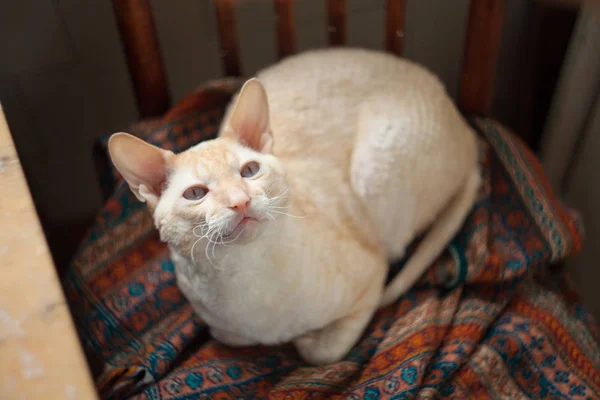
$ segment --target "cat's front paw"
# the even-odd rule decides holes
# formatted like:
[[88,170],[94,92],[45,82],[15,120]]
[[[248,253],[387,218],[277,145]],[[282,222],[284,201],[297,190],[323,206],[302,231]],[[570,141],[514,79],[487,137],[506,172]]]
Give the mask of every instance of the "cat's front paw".
[[333,345],[328,339],[327,335],[324,335],[322,331],[312,331],[296,339],[294,342],[296,348],[303,360],[312,365],[325,365],[334,363],[340,361],[346,354],[348,349]]
[[[322,365],[334,363],[341,361],[350,351],[359,339],[367,324],[374,312],[377,304],[378,296],[363,297],[369,300],[368,304],[364,305],[364,309],[356,311],[330,324],[319,330],[310,332],[296,339],[294,343],[301,357],[307,362],[313,365]],[[374,289],[373,293],[377,294],[377,287],[373,286]]]

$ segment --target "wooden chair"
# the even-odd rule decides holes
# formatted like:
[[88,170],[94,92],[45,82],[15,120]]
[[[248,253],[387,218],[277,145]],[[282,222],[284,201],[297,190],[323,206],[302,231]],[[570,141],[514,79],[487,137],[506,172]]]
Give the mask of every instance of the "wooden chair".
[[[124,46],[140,113],[143,118],[161,115],[169,109],[170,101],[165,72],[149,0],[112,0]],[[494,79],[503,22],[504,0],[471,0],[460,85],[459,107],[468,114],[485,115],[489,109],[494,85]],[[240,0],[213,0],[217,19],[224,74],[228,76],[242,76],[242,71],[234,11],[235,4]],[[277,47],[279,59],[293,54],[296,48],[294,14],[294,0],[272,0],[276,16]],[[393,54],[402,55],[403,49],[405,18],[405,0],[386,0],[384,30],[385,49]],[[341,46],[346,44],[346,0],[325,0],[328,24],[327,29],[329,46]]]

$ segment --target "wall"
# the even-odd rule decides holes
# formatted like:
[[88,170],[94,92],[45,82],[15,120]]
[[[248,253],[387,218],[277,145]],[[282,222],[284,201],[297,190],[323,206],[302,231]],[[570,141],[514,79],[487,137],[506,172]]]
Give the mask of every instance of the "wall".
[[575,160],[567,179],[566,188],[566,199],[580,212],[585,224],[585,239],[582,252],[572,259],[568,264],[573,273],[574,281],[587,306],[600,320],[600,297],[599,293],[600,273],[600,216],[598,209],[600,202],[600,188],[598,175],[600,171],[600,91],[598,91],[598,97],[579,147]]

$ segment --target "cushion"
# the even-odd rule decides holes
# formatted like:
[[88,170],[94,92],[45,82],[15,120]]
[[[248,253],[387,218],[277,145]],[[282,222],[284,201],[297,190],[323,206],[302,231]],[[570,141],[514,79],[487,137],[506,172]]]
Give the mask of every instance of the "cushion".
[[[600,354],[597,325],[580,303],[559,263],[581,247],[582,229],[578,215],[553,194],[536,158],[517,137],[492,119],[475,119],[471,122],[478,132],[483,183],[478,200],[459,234],[409,293],[376,314],[362,338],[342,362],[314,368],[304,364],[291,345],[231,349],[211,339],[204,323],[197,317],[176,286],[173,265],[166,245],[161,243],[145,205],[137,201],[113,168],[108,170],[114,189],[92,226],[65,278],[65,288],[84,347],[91,358],[100,359],[103,369],[96,382],[102,398],[126,399],[269,398],[277,399],[324,398],[368,399],[425,397],[438,398],[488,398],[529,397],[600,398]],[[134,126],[136,134],[159,146],[179,151],[215,135],[228,98],[240,85],[234,81],[208,84],[215,96],[225,101],[207,101],[203,89],[190,95],[163,118]],[[390,275],[402,268],[402,262],[392,267]]]

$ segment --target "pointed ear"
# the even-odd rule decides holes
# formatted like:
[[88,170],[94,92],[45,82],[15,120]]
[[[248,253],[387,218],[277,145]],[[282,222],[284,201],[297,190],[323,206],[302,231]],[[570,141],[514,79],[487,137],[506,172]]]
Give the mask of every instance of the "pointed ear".
[[267,153],[271,152],[273,141],[270,131],[268,99],[264,88],[260,82],[256,79],[251,79],[246,82],[242,88],[232,113],[223,132],[222,136],[233,138],[255,150],[260,152]]
[[119,172],[127,182],[132,191],[140,201],[148,203],[151,208],[155,208],[161,193],[162,186],[165,182],[167,177],[167,165],[170,158],[174,156],[172,152],[160,149],[143,141],[132,135],[120,132],[111,136],[108,144],[110,156],[115,166]]

